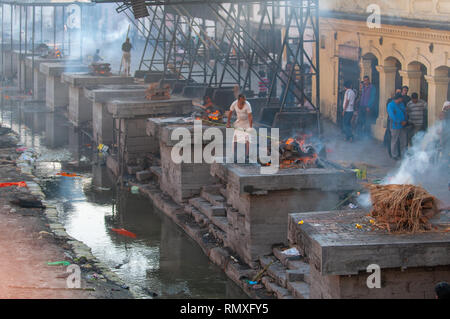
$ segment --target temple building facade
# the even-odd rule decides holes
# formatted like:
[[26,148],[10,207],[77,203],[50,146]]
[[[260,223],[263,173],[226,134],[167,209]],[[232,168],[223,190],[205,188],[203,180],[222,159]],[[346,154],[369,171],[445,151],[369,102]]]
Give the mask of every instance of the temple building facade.
[[357,90],[364,75],[368,75],[377,88],[378,94],[378,110],[372,126],[373,136],[379,140],[383,139],[387,121],[386,102],[394,93],[396,89],[404,85],[409,86],[409,94],[417,92],[421,99],[428,101],[428,128],[438,120],[444,102],[450,99],[449,77],[450,69],[450,0],[409,0],[381,1],[365,0],[359,1],[321,0],[320,39],[320,61],[321,115],[339,124],[342,120],[343,81],[351,80]]

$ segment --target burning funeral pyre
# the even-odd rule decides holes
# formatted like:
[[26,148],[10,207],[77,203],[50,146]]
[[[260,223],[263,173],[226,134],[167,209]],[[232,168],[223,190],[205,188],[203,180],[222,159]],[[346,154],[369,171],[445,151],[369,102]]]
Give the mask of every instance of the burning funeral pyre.
[[196,120],[200,120],[204,122],[209,125],[220,124],[224,125],[223,121],[223,117],[222,113],[218,110],[212,110],[208,108],[209,109],[200,109],[196,110],[193,114],[193,116]]
[[110,76],[111,74],[111,68],[109,63],[97,63],[93,62],[89,67],[91,76],[92,75],[97,76]]
[[280,157],[280,168],[313,168],[317,167],[318,155],[314,147],[310,144],[306,144],[307,135],[303,135],[293,138],[289,138],[281,143],[279,147]]
[[171,98],[170,91],[171,88],[169,84],[166,84],[162,87],[160,87],[159,83],[151,83],[146,91],[146,99],[151,100],[168,100]]
[[58,47],[50,48],[45,44],[41,44],[37,47],[36,51],[40,53],[40,55],[42,58],[53,59],[61,59],[62,57],[62,52]]

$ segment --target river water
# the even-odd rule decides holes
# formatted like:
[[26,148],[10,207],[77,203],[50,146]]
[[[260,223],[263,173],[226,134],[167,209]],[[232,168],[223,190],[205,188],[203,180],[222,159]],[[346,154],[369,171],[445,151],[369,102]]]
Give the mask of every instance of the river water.
[[[24,147],[31,148],[38,154],[35,163],[34,175],[38,176],[47,200],[58,207],[60,213],[59,217],[68,234],[90,247],[94,256],[114,271],[130,288],[142,297],[149,297],[153,292],[160,298],[246,298],[245,294],[218,267],[211,263],[196,243],[168,218],[154,207],[150,199],[132,194],[127,190],[116,191],[112,176],[105,167],[105,159],[96,151],[87,135],[74,129],[61,114],[48,112],[42,104],[27,105],[4,98],[8,91],[4,89],[2,93],[0,123],[6,127],[11,127],[19,134],[21,143]],[[136,234],[136,239],[125,237],[113,232],[110,228],[124,228]],[[79,177],[67,177],[56,175],[61,172],[77,173]]]

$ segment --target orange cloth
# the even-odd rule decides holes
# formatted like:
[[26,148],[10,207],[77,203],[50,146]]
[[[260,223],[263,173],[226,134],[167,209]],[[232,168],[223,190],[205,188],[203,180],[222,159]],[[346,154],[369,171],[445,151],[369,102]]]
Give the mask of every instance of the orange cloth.
[[10,182],[0,183],[0,188],[3,187],[9,187],[13,186],[22,187],[27,187],[27,185],[25,181],[20,181],[22,182]]

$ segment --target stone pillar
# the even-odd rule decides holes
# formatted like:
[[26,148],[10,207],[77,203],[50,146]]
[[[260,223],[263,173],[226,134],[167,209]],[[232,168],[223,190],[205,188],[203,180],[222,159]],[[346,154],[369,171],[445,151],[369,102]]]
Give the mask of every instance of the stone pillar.
[[388,99],[392,97],[395,92],[395,81],[397,69],[395,66],[378,65],[376,68],[379,73],[380,79],[379,111],[379,115],[375,125],[372,129],[373,136],[377,139],[381,141],[383,140],[386,126],[387,116],[386,103]]
[[401,77],[402,77],[403,81],[403,85],[405,85],[409,87],[409,92],[408,94],[410,95],[415,92],[419,94],[420,96],[421,82],[422,73],[419,68],[419,70],[403,70],[399,71]]
[[361,80],[362,80],[364,76],[369,76],[370,80],[373,81],[372,76],[372,62],[374,62],[370,59],[362,59],[360,64],[361,76],[360,75]]
[[449,76],[439,74],[434,76],[426,76],[425,78],[428,83],[428,126],[431,127],[439,118],[439,114],[441,113],[444,102],[447,100],[447,95],[448,87],[450,80]]

